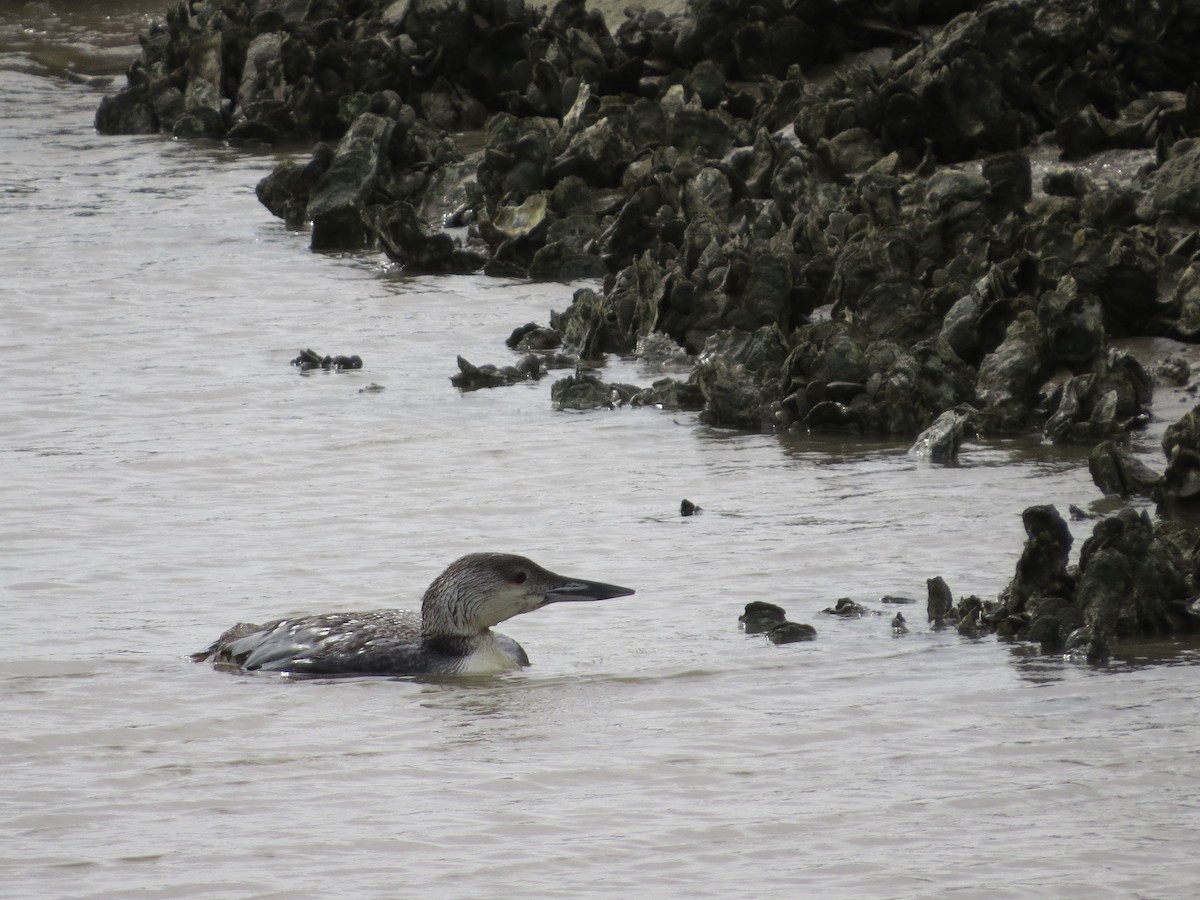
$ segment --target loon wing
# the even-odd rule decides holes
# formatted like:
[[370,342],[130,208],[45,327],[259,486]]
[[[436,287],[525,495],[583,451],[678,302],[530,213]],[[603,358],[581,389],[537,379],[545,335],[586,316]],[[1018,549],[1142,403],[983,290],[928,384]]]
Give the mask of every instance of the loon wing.
[[232,666],[248,671],[286,671],[310,674],[391,673],[402,674],[418,671],[422,653],[419,613],[400,610],[383,610],[374,612],[338,613],[276,620],[260,626],[243,623],[231,628],[207,649],[193,656],[197,661],[211,658],[217,666]]

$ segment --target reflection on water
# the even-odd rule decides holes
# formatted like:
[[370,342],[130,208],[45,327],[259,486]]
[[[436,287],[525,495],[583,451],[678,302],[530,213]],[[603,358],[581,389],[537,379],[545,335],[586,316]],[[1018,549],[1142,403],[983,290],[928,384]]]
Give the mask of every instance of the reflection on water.
[[[374,256],[316,256],[258,205],[252,190],[274,158],[156,139],[98,138],[89,128],[97,96],[35,61],[35,41],[68,44],[81,32],[98,54],[121,46],[96,16],[139,18],[158,2],[0,5],[0,269],[6,274],[0,333],[6,366],[0,401],[0,601],[8,638],[0,670],[6,891],[14,896],[283,896],[307,890],[376,896],[474,896],[508,883],[539,895],[756,896],[1188,896],[1200,873],[1190,854],[1198,791],[1196,643],[1129,645],[1104,669],[1029,654],[1026,648],[927,630],[918,605],[905,608],[912,634],[893,637],[885,594],[924,598],[926,578],[941,574],[955,593],[994,596],[1010,578],[1024,537],[1019,514],[1032,503],[1100,505],[1079,452],[1030,441],[969,442],[957,467],[917,463],[902,442],[714,432],[690,415],[627,409],[580,415],[553,412],[547,382],[461,395],[449,386],[455,358],[504,363],[509,330],[569,304],[573,286],[478,279],[400,278]],[[224,675],[184,659],[232,622],[308,612],[413,604],[450,558],[477,549],[507,550],[638,589],[636,596],[581,608],[548,608],[504,624],[533,658],[529,671],[496,679],[289,679]],[[782,647],[738,630],[737,617],[749,600],[774,601],[819,630],[816,642]],[[301,376],[288,362],[303,347],[362,356],[363,371]],[[820,613],[843,595],[885,614],[844,621]],[[639,362],[609,360],[613,378],[649,381]],[[704,512],[680,518],[684,496]]]

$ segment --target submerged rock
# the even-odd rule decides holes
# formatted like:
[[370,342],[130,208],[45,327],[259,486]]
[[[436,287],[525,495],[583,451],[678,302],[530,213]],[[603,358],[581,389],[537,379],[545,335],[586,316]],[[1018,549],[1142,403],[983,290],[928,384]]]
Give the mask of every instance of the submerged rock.
[[745,605],[744,613],[739,618],[739,622],[746,634],[757,634],[766,632],[786,621],[786,613],[782,607],[763,601],[753,601]]
[[940,462],[953,462],[957,457],[963,436],[967,415],[955,410],[948,410],[940,415],[932,425],[918,436],[909,453],[918,459]]
[[458,372],[450,378],[452,384],[463,391],[471,391],[485,388],[502,386],[530,380],[537,380],[547,373],[547,367],[542,358],[532,354],[526,354],[516,364],[500,367],[490,364],[476,366],[461,356],[457,357]]
[[290,364],[305,372],[318,368],[337,371],[362,369],[363,363],[362,359],[357,355],[339,355],[335,356],[327,355],[323,356],[310,349],[304,349]]
[[1127,449],[1111,441],[1104,441],[1096,446],[1089,455],[1088,466],[1094,482],[1105,494],[1126,497],[1133,495],[1151,495],[1160,479],[1159,475],[1139,460]]
[[953,596],[945,581],[940,576],[927,580],[927,611],[928,619],[935,630],[944,627],[947,623],[955,621]]
[[825,614],[849,618],[857,618],[871,615],[870,610],[850,598],[841,598],[836,601],[834,606],[826,608],[821,611]]
[[627,404],[640,390],[637,386],[618,383],[607,383],[591,372],[579,371],[555,382],[551,389],[551,400],[557,410],[584,410],[604,408],[613,409]]
[[809,641],[816,639],[817,631],[812,625],[787,621],[773,627],[767,633],[768,639],[775,644],[780,644]]
[[1008,614],[1014,617],[1024,612],[1029,599],[1035,596],[1070,596],[1074,594],[1075,580],[1067,571],[1070,550],[1074,541],[1068,526],[1054,506],[1032,506],[1023,511],[1022,517],[1027,539],[1013,579],[1002,595],[1002,601]]
[[388,160],[387,149],[395,124],[391,119],[368,113],[357,118],[336,147],[328,167],[312,187],[306,209],[306,217],[312,224],[312,250],[362,249],[372,243],[372,236],[364,217],[364,210],[377,184],[387,173]]
[[388,258],[399,264],[410,274],[468,274],[482,269],[488,263],[486,254],[475,248],[463,246],[461,242],[443,231],[431,229],[423,223],[410,203],[401,201],[376,209],[370,219],[375,236]]
[[739,618],[739,624],[746,634],[765,634],[772,643],[779,644],[808,641],[816,637],[816,629],[809,625],[787,621],[784,609],[774,604],[762,601],[753,601],[745,605],[745,611]]

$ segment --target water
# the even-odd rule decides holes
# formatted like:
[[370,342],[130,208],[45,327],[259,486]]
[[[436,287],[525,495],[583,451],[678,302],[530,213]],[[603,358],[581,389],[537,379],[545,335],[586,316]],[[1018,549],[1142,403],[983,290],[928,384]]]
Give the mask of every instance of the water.
[[[1029,655],[1021,648],[924,630],[924,579],[941,574],[957,594],[994,595],[1010,578],[1023,541],[1019,512],[1031,503],[1098,504],[1080,452],[1020,440],[968,445],[957,468],[918,465],[902,443],[779,438],[708,430],[689,415],[642,410],[554,413],[547,382],[461,395],[448,384],[459,352],[476,363],[506,361],[509,329],[569,303],[572,286],[397,276],[376,256],[318,256],[256,203],[252,189],[274,158],[159,138],[96,137],[90,126],[99,93],[59,75],[120,70],[94,60],[123,45],[158,3],[6,5],[0,15],[0,346],[5,364],[0,403],[0,601],[6,641],[0,665],[0,878],[9,897],[472,896],[509,889],[537,896],[1160,897],[1192,895],[1200,870],[1191,849],[1200,806],[1195,645],[1137,645],[1101,670]],[[531,669],[505,678],[431,682],[384,678],[301,682],[220,674],[184,659],[236,620],[411,602],[449,559],[480,548],[522,552],[559,571],[636,586],[637,596],[595,605],[554,607],[504,624],[533,657]],[[774,600],[821,632],[815,643],[778,647],[736,629],[744,602]],[[893,639],[886,616],[837,622],[819,611],[847,594],[879,610],[882,593],[912,595],[911,635]],[[300,374],[287,363],[301,347],[363,356],[361,372]],[[614,360],[611,375],[648,384],[654,373]],[[677,516],[684,496],[705,508],[699,517]],[[1138,445],[1154,464],[1153,433]]]

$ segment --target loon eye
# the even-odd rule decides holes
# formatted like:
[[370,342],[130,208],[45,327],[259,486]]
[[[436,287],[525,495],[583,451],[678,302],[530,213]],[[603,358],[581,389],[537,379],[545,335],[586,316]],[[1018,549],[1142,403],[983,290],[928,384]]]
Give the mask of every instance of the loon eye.
[[513,575],[511,579],[513,583],[519,585],[525,583],[527,579],[527,574],[522,571],[518,571]]

